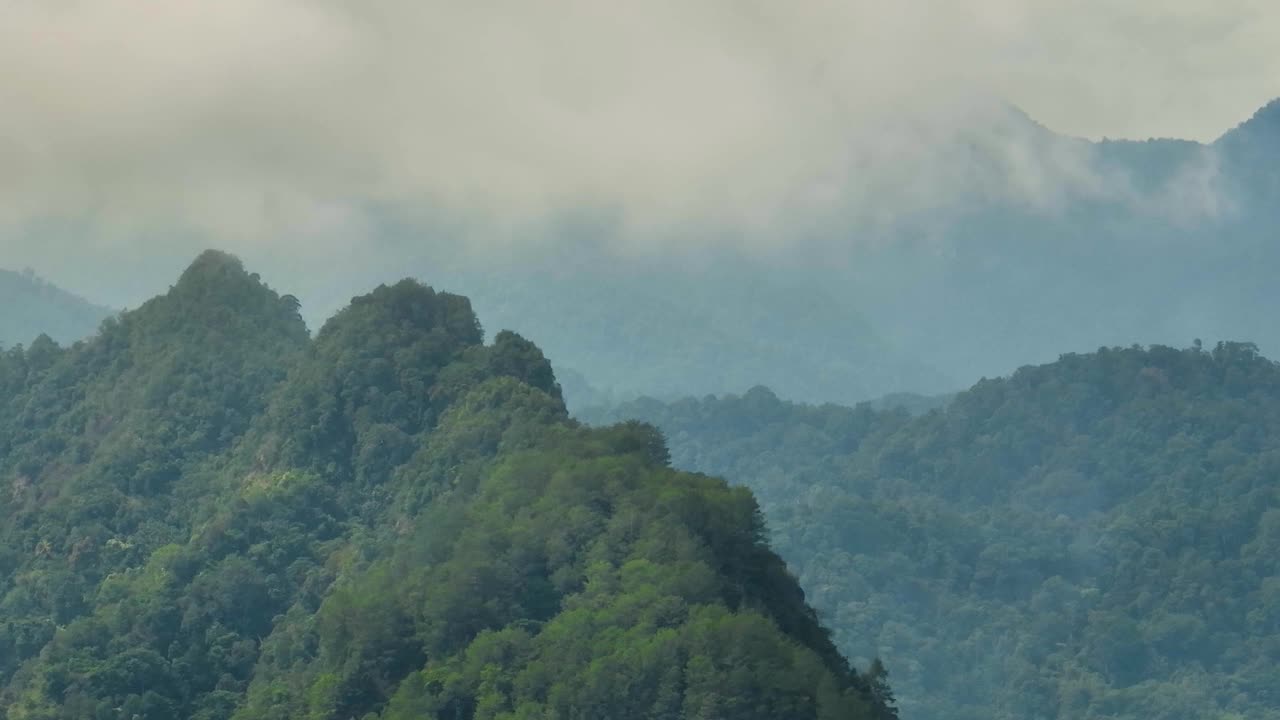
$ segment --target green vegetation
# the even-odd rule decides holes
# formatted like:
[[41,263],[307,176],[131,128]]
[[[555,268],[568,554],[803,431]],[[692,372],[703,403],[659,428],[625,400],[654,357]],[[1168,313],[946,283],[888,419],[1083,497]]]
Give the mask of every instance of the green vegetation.
[[275,294],[231,257],[211,251],[199,257],[169,293],[104,324],[100,336],[66,349],[44,339],[0,356],[0,720],[169,719],[627,718],[888,720],[897,716],[881,664],[858,673],[845,662],[780,559],[769,549],[754,496],[717,479],[673,471],[662,435],[640,422],[590,430],[569,419],[550,365],[536,346],[506,331],[486,345],[468,300],[405,281],[358,298],[309,339],[295,298]]
[[635,418],[655,423],[669,438],[674,465],[743,480],[759,497],[777,547],[851,659],[883,656],[892,665],[903,716],[919,720],[1059,719],[1178,720],[1190,717],[1280,719],[1280,484],[1280,368],[1247,343],[1203,348],[1105,349],[979,383],[941,409],[913,418],[906,411],[790,404],[759,387],[740,397],[661,403],[645,399],[590,418],[599,421]]
[[0,269],[0,348],[30,343],[43,334],[59,342],[68,343],[85,338],[93,334],[104,319],[111,315],[111,310],[96,306],[37,277],[30,270],[21,273]]

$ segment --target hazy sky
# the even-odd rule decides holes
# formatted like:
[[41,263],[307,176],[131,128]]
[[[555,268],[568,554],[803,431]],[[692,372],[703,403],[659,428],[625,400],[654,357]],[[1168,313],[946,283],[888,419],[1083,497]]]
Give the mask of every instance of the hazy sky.
[[[659,0],[615,4],[596,0],[7,0],[0,9],[0,264],[45,267],[75,252],[109,252],[146,238],[173,244],[186,235],[241,251],[271,241],[275,251],[348,253],[369,231],[369,206],[392,207],[404,214],[444,209],[457,218],[485,218],[495,238],[556,210],[581,206],[611,208],[642,229],[731,226],[769,228],[777,218],[805,216],[852,203],[874,208],[886,192],[897,201],[944,192],[947,178],[929,170],[935,151],[960,129],[1000,124],[990,98],[1006,98],[1055,131],[1091,137],[1174,136],[1210,140],[1280,93],[1280,4],[1265,0],[964,0],[841,2],[833,0]],[[1041,194],[1057,176],[1082,177],[1088,170],[1009,153],[1018,188]]]

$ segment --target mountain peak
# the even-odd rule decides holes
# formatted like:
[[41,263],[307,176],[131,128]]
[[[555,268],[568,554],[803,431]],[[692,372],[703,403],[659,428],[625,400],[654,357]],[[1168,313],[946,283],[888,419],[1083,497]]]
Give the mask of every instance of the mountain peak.
[[[419,336],[435,332],[442,333],[463,345],[478,345],[482,343],[483,333],[468,298],[450,293],[439,292],[412,279],[404,279],[392,285],[382,285],[370,293],[353,298],[349,306],[332,317],[321,330],[320,337],[329,343],[335,336],[349,335],[364,336],[370,334],[370,328],[383,328],[388,332],[378,340],[398,338],[397,342],[415,341]],[[398,346],[394,344],[380,349],[387,352],[393,352]]]
[[246,279],[256,279],[248,274],[241,260],[236,256],[217,250],[209,249],[200,254],[181,275],[176,287],[206,286],[228,281],[240,282]]
[[[278,330],[292,336],[305,336],[305,325],[300,318],[298,300],[292,296],[281,296],[262,281],[258,274],[248,272],[240,259],[232,254],[212,249],[203,252],[191,263],[166,295],[149,301],[138,310],[148,309],[150,314],[172,315],[171,320],[178,324],[189,324],[193,318],[214,318],[219,325],[228,312],[243,318],[258,317],[278,326]],[[156,308],[171,306],[173,310],[160,311]]]

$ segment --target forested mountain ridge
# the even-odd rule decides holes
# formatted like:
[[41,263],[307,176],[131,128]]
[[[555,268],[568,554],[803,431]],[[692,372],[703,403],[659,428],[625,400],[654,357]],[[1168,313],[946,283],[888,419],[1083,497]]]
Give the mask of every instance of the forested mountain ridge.
[[94,305],[39,278],[29,271],[21,273],[0,269],[0,348],[21,344],[29,344],[42,334],[62,343],[73,342],[89,336],[97,330],[101,321],[112,314],[110,310]]
[[840,655],[779,558],[769,548],[752,494],[713,478],[670,470],[664,440],[651,426],[633,423],[592,430],[569,419],[549,364],[536,345],[503,331],[488,345],[467,299],[405,281],[357,298],[310,339],[294,299],[268,289],[233,257],[211,251],[199,257],[169,292],[105,324],[99,336],[67,349],[44,340],[0,355],[0,474],[0,718],[7,720],[95,719],[404,718],[841,718],[879,720],[897,717],[881,665],[858,673]]
[[1025,718],[1159,720],[1280,717],[1275,668],[1280,658],[1280,444],[1280,368],[1247,343],[1221,343],[1212,348],[1112,348],[1023,369],[1006,378],[982,381],[941,408],[914,419],[906,411],[789,404],[762,387],[743,395],[668,403],[642,400],[585,419],[600,421],[634,418],[654,423],[668,435],[674,466],[736,478],[759,495],[775,544],[850,657],[882,655],[893,667],[904,717],[932,720]]

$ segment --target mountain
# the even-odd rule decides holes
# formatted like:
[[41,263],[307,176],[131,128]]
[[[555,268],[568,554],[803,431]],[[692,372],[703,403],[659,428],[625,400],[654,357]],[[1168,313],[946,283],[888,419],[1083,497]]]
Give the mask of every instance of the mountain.
[[0,304],[4,309],[0,316],[0,347],[30,343],[43,333],[58,342],[67,343],[85,338],[96,332],[101,321],[111,315],[113,311],[96,306],[37,277],[30,271],[19,273],[0,269]]
[[488,345],[468,300],[407,280],[355,298],[310,338],[294,296],[276,294],[232,256],[211,251],[199,256],[167,293],[104,323],[96,337],[65,349],[46,339],[0,353],[0,660],[0,718],[254,719],[627,717],[891,720],[897,716],[882,664],[856,672],[839,653],[781,560],[768,548],[757,504],[748,490],[670,468],[664,439],[653,427],[633,422],[593,430],[570,420],[550,365],[538,348],[512,331],[499,332]]
[[903,218],[886,232],[886,241],[860,251],[834,274],[813,267],[813,282],[823,287],[846,287],[845,301],[866,308],[873,325],[895,347],[923,358],[955,378],[1003,375],[1024,364],[1050,362],[1065,350],[1081,352],[1134,342],[1182,345],[1199,336],[1209,341],[1249,336],[1270,353],[1280,348],[1280,333],[1257,309],[1280,303],[1271,275],[1280,263],[1275,227],[1280,226],[1280,134],[1274,102],[1251,119],[1209,144],[1169,139],[1085,142],[1023,130],[1025,141],[1010,144],[1036,173],[1028,184],[1046,196],[1041,204],[1015,198],[967,201],[952,209]]
[[[1280,102],[1271,102],[1212,142],[1167,139],[1093,141],[1061,135],[1012,108],[998,106],[956,116],[947,112],[904,114],[868,140],[861,125],[848,146],[832,147],[831,190],[820,211],[773,216],[759,208],[717,214],[706,222],[647,223],[617,208],[574,205],[527,223],[456,216],[443,207],[369,208],[359,244],[309,253],[302,238],[246,248],[266,277],[295,289],[314,327],[365,288],[408,275],[433,286],[465,294],[489,321],[536,338],[559,371],[577,373],[604,398],[740,393],[759,383],[795,400],[852,404],[899,391],[931,395],[959,390],[976,378],[1006,374],[1025,364],[1050,362],[1063,352],[1134,343],[1175,345],[1248,336],[1272,356],[1280,352],[1280,332],[1260,310],[1280,302],[1272,277],[1280,259],[1274,228],[1280,225]],[[60,268],[115,306],[136,306],[135,288],[152,287],[160,266],[178,268],[186,240],[148,249],[147,262],[93,255],[127,291]],[[74,226],[61,235],[93,234],[92,227]],[[870,145],[871,157],[842,152]],[[772,222],[746,222],[762,213]]]
[[739,393],[759,383],[797,401],[854,403],[895,392],[940,393],[958,390],[971,379],[1006,374],[1025,364],[1050,362],[1064,351],[1082,352],[1134,342],[1182,345],[1193,339],[1253,338],[1265,352],[1280,352],[1280,329],[1261,308],[1280,306],[1280,290],[1272,278],[1280,267],[1280,106],[1277,101],[1212,143],[1167,139],[1093,142],[1059,135],[1014,110],[986,113],[973,126],[961,123],[889,165],[886,176],[865,178],[875,193],[844,199],[845,206],[825,221],[782,225],[761,238],[653,237],[645,240],[666,250],[627,254],[616,223],[570,224],[511,252],[511,262],[448,260],[431,251],[403,264],[424,278],[466,291],[489,318],[540,338],[554,363],[577,372],[601,393],[624,398]]
[[941,407],[914,418],[907,410],[790,404],[763,387],[738,396],[674,402],[639,400],[588,419],[600,422],[633,419],[654,423],[667,435],[674,466],[736,478],[758,495],[775,543],[850,658],[881,656],[893,666],[902,716],[923,720],[1125,719],[1280,718],[1280,689],[1274,677],[1280,641],[1280,369],[1248,343],[1220,343],[1211,349],[1198,344],[1188,349],[1128,347],[1065,355],[1055,363],[1021,369],[1007,378],[982,381]]
[[[852,129],[851,144],[831,148],[832,174],[817,187],[825,211],[773,215],[760,208],[732,208],[700,222],[648,222],[619,208],[571,206],[527,222],[504,222],[500,213],[456,216],[443,207],[365,208],[359,242],[307,252],[303,236],[253,247],[255,264],[276,283],[295,288],[314,327],[367,287],[405,276],[467,296],[488,321],[537,339],[559,372],[579,377],[568,397],[575,410],[600,399],[739,393],[760,383],[793,400],[850,404],[901,391],[932,395],[960,390],[977,378],[1004,375],[1023,365],[1050,362],[1060,354],[1133,343],[1178,345],[1248,337],[1271,355],[1280,354],[1280,329],[1263,310],[1280,304],[1274,276],[1280,260],[1275,228],[1280,227],[1280,103],[1273,102],[1211,142],[1166,139],[1090,141],[1058,134],[1017,110],[1001,106],[957,117],[945,111],[905,114],[870,138]],[[132,308],[134,288],[151,286],[159,267],[179,267],[179,243],[149,248],[146,261],[93,256],[130,290],[124,293],[99,282],[95,295]],[[870,157],[844,151],[870,147]],[[798,202],[813,188],[796,188]]]
[[882,388],[939,392],[952,388],[953,381],[937,370],[898,353],[858,309],[797,278],[725,255],[695,263],[656,259],[613,262],[597,254],[599,249],[584,248],[570,257],[523,258],[519,266],[497,264],[478,271],[462,267],[434,273],[470,294],[485,316],[540,339],[555,364],[577,380],[570,407],[584,407],[601,396],[628,398],[654,393],[673,399],[684,395],[733,391],[766,382],[793,396],[813,400],[831,398],[852,402],[883,394]]

